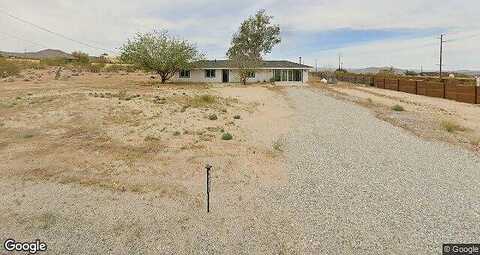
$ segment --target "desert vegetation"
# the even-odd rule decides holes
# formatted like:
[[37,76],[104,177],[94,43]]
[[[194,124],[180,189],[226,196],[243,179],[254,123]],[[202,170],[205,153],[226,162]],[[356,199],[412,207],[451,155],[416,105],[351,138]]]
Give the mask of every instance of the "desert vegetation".
[[185,40],[181,40],[169,35],[167,30],[162,31],[154,31],[150,33],[140,33],[134,38],[128,41],[121,49],[121,59],[123,62],[137,66],[148,72],[153,72],[159,75],[161,79],[161,83],[164,83],[173,77],[178,71],[191,69],[196,61],[200,60],[204,57],[193,44]]
[[262,60],[264,55],[270,53],[274,46],[281,42],[280,31],[280,27],[277,25],[271,24],[273,16],[270,16],[266,14],[265,10],[259,10],[256,14],[243,21],[238,31],[233,36],[230,47],[227,52],[228,57],[233,66],[239,68],[240,81],[245,85],[247,80],[248,76],[258,68]]

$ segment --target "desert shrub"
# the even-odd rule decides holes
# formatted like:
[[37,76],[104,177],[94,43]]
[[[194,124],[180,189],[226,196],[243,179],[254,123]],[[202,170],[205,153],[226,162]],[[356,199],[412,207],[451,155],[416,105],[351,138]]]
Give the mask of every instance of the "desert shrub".
[[233,139],[233,135],[231,135],[231,134],[227,132],[228,133],[223,133],[222,138],[222,140],[231,140]]
[[47,66],[65,66],[67,63],[67,59],[63,58],[46,58],[48,59],[44,59],[40,60],[40,65]]
[[125,71],[129,73],[132,73],[137,71],[138,69],[139,68],[133,65],[127,65],[125,66],[124,67]]
[[22,136],[25,140],[26,139],[33,138],[33,135],[31,134],[26,134]]
[[90,61],[89,55],[86,53],[79,51],[74,51],[73,53],[72,51],[72,56],[77,59],[74,61],[83,64],[88,64]]
[[444,130],[450,133],[453,133],[457,131],[465,131],[465,128],[454,121],[450,120],[445,120],[441,122],[441,125]]
[[192,107],[206,107],[213,104],[217,102],[217,98],[215,96],[209,95],[197,95],[190,99],[189,105]]
[[47,68],[45,67],[47,66],[39,62],[37,62],[26,60],[14,60],[16,61],[11,62],[22,70],[29,69],[33,69],[38,70]]
[[405,109],[400,105],[395,105],[390,108],[394,111],[404,111]]
[[114,64],[110,65],[108,65],[103,69],[107,72],[119,72],[123,70],[125,68],[122,65]]
[[176,131],[173,133],[173,136],[179,136],[181,133],[182,132]]
[[12,62],[2,58],[0,58],[0,77],[3,78],[16,75],[20,73],[21,69],[19,66]]
[[272,146],[274,150],[279,151],[283,151],[282,147],[282,143],[278,140],[277,140],[275,141],[274,141]]
[[86,70],[93,73],[99,73],[102,69],[102,65],[100,64],[90,64],[86,66]]

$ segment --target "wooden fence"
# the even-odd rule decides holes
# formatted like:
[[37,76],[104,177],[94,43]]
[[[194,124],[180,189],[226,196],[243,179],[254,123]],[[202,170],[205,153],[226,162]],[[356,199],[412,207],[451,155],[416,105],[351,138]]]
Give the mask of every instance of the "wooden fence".
[[460,81],[453,79],[449,79],[441,81],[402,79],[381,77],[356,75],[354,76],[337,76],[338,80],[347,82],[367,84],[378,88],[399,91],[414,94],[440,98],[444,98],[461,102],[473,104],[480,104],[480,88],[473,85],[467,85]]

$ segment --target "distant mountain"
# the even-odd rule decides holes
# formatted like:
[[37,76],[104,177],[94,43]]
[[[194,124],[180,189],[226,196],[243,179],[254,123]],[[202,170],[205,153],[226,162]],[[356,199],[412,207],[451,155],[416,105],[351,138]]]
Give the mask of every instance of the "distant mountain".
[[467,75],[476,76],[480,76],[480,71],[468,70],[459,70],[454,72],[459,73]]
[[[390,67],[367,67],[369,68],[351,69],[346,69],[350,72],[361,74],[376,74],[381,71],[384,70],[389,70],[392,68]],[[401,69],[395,68],[393,69],[396,74],[403,74],[408,70],[404,69]]]
[[70,54],[64,52],[60,50],[48,49],[44,50],[43,50],[36,52],[30,52],[22,53],[10,52],[6,52],[0,51],[0,55],[7,57],[21,58],[30,59],[38,59],[57,58],[61,58],[74,59],[74,57]]
[[[382,70],[388,70],[391,68],[389,67],[369,67],[367,68],[347,69],[349,72],[361,74],[376,74]],[[447,70],[443,72],[446,74],[453,74],[457,76],[461,76],[465,75],[470,76],[480,76],[480,71],[470,70]],[[393,69],[395,73],[400,75],[405,74],[407,70],[412,71],[417,73],[421,73],[421,70],[411,69],[403,69],[395,68]],[[424,71],[424,75],[429,75],[436,76],[440,74],[436,71]]]

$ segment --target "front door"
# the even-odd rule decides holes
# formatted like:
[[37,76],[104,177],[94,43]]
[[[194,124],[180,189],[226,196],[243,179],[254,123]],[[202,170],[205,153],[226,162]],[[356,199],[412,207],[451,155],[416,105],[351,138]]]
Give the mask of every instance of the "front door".
[[223,70],[222,71],[222,82],[224,83],[228,83],[229,81],[229,70],[225,69]]

